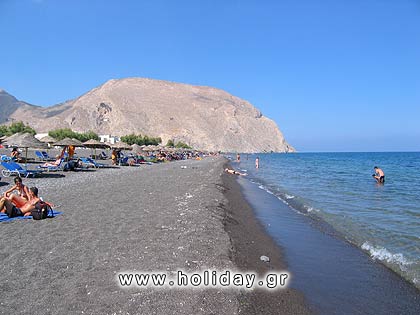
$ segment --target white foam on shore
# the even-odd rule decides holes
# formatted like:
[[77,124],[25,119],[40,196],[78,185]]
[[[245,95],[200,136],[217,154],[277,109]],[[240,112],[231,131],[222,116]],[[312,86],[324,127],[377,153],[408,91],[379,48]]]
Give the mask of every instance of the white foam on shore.
[[373,259],[375,259],[393,264],[398,264],[403,272],[407,269],[403,266],[407,266],[412,264],[412,262],[408,261],[402,253],[393,254],[385,248],[371,245],[369,242],[366,242],[362,244],[361,248],[364,250],[368,251],[370,255]]
[[307,206],[306,205],[304,206],[305,210],[309,213],[314,212],[319,212],[320,210],[313,207]]
[[285,192],[284,197],[279,196],[270,190],[265,186],[264,185],[252,180],[249,180],[253,183],[257,185],[259,189],[263,190],[268,193],[276,196],[278,200],[290,207],[293,211],[301,215],[307,216],[310,212],[320,212],[320,210],[315,208],[304,205],[303,207],[305,211],[300,211],[296,209],[292,206],[290,204],[287,200],[293,199],[297,197],[296,196],[287,194]]
[[274,195],[274,193],[272,192],[263,185],[259,185],[258,188],[263,190],[272,195]]

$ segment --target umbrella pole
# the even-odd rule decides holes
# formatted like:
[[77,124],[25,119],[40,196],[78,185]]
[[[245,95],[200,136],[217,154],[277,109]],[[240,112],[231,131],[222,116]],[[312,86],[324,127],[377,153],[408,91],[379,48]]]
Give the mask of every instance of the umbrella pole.
[[27,162],[28,148],[25,148],[25,168],[27,172]]

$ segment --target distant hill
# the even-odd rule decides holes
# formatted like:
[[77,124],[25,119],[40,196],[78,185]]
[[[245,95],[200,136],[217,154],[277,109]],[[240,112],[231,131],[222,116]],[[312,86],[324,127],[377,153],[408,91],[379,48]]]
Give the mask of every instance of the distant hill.
[[6,123],[14,120],[26,122],[38,132],[46,132],[53,129],[68,127],[78,132],[93,130],[99,134],[110,134],[119,136],[134,133],[163,138],[163,145],[169,139],[186,142],[195,148],[233,152],[295,152],[285,140],[277,125],[249,103],[222,90],[210,87],[196,86],[157,80],[138,78],[128,78],[117,80],[111,80],[79,97],[61,104],[49,107],[34,106],[19,100],[0,89],[0,123]]

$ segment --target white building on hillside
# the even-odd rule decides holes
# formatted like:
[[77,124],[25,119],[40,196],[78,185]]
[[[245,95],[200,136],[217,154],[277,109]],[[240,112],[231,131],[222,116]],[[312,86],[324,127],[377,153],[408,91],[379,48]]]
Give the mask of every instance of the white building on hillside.
[[49,133],[39,133],[35,135],[35,139],[36,138],[39,140],[49,135],[47,134]]
[[120,141],[119,137],[110,135],[99,135],[100,141],[100,142],[104,142],[114,144],[119,141]]

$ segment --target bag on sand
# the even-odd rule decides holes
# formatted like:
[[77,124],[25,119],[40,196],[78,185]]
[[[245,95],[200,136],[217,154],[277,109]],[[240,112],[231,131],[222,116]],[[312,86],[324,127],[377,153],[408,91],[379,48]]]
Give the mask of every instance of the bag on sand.
[[46,203],[40,200],[35,205],[35,209],[31,210],[31,214],[34,220],[40,220],[45,219],[50,216],[49,215],[51,211],[51,213],[50,217],[54,217],[53,211],[51,207]]

